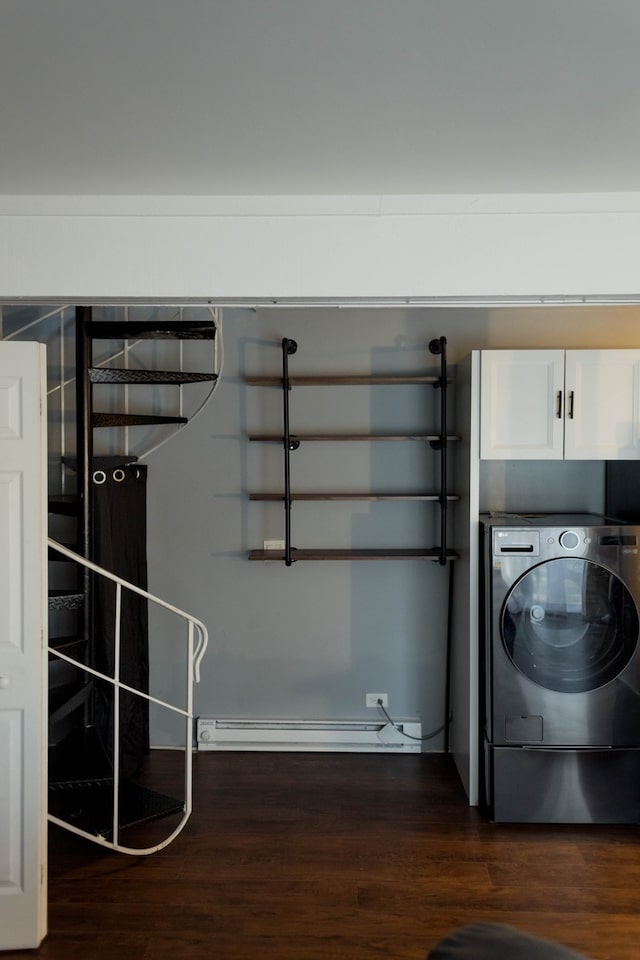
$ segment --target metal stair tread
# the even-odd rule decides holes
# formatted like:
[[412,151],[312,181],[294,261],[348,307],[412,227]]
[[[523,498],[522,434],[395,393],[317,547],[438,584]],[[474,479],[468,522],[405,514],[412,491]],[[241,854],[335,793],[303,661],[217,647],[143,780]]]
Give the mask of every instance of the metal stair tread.
[[62,610],[66,609],[70,610],[79,609],[84,602],[84,597],[83,593],[77,590],[63,589],[54,589],[49,591],[48,598],[48,606],[49,610]]
[[53,789],[60,789],[82,781],[93,780],[102,780],[106,783],[113,782],[113,767],[94,726],[77,726],[70,729],[61,741],[50,745],[49,756],[49,786]]
[[[71,782],[50,784],[50,812],[72,824],[93,834],[107,838],[111,838],[113,823],[113,780],[104,778]],[[184,802],[131,782],[120,783],[118,800],[119,812],[119,828],[123,829],[183,812]]]
[[50,691],[49,700],[49,706],[50,710],[49,719],[49,724],[50,728],[70,714],[75,709],[85,703],[87,699],[91,694],[91,684],[87,683],[79,684],[68,684]]
[[173,321],[128,321],[124,322],[96,321],[86,321],[85,327],[88,338],[105,340],[126,339],[185,339],[214,340],[216,335],[216,325],[210,321],[198,321],[184,322],[172,320]]
[[[60,553],[53,547],[47,547],[47,559],[52,563],[72,563],[74,562]],[[64,543],[61,545],[69,550],[77,550],[79,546],[75,543]]]
[[55,637],[49,636],[48,641],[48,646],[55,650],[69,654],[70,649],[77,647],[87,647],[87,641],[85,638],[74,635],[64,635]]
[[[138,462],[138,457],[134,455],[124,454],[114,455],[93,456],[91,460],[91,465],[93,469],[100,469],[107,470],[114,469]],[[77,457],[63,457],[62,461],[64,465],[75,471],[77,470]]]
[[206,382],[214,382],[217,378],[217,374],[210,373],[167,370],[132,369],[109,367],[90,367],[88,372],[91,383],[102,384],[163,384],[167,385]]
[[76,516],[78,508],[78,497],[75,495],[68,495],[56,494],[48,497],[48,513],[69,516]]
[[[48,546],[48,559],[50,562],[69,563],[75,562],[58,552],[54,547]],[[73,551],[77,551],[77,543],[63,543],[62,545]]]
[[125,426],[168,424],[187,424],[188,418],[180,416],[168,416],[140,414],[118,414],[94,412],[91,417],[91,425],[98,428],[102,427]]

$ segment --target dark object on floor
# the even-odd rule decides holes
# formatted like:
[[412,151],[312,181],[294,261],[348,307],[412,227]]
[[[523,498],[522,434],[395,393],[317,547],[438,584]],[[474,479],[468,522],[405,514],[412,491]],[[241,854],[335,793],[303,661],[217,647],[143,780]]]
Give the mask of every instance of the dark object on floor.
[[584,956],[564,946],[520,931],[510,926],[496,923],[481,922],[468,925],[448,935],[434,947],[428,956],[428,960],[588,960]]

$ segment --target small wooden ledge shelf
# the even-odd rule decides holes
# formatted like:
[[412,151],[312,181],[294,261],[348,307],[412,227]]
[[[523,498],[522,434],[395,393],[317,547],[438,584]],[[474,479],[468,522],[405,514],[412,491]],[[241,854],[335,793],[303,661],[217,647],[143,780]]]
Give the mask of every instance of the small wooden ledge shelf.
[[[318,501],[426,501],[439,502],[440,498],[439,494],[427,493],[394,493],[356,492],[345,493],[327,492],[309,492],[307,493],[291,493],[289,499],[292,501],[307,502]],[[285,501],[285,494],[281,492],[258,492],[249,494],[249,501],[280,502]],[[453,495],[447,495],[447,501],[453,501],[459,498]]]
[[[381,548],[371,549],[300,549],[292,548],[292,561],[335,561],[366,560],[413,560],[420,559],[438,561],[441,556],[440,548],[409,549],[405,548],[397,549],[387,549]],[[284,551],[274,550],[252,550],[248,556],[249,560],[256,561],[282,561],[286,558]],[[447,559],[452,560],[457,559],[457,554],[453,551],[447,551]]]

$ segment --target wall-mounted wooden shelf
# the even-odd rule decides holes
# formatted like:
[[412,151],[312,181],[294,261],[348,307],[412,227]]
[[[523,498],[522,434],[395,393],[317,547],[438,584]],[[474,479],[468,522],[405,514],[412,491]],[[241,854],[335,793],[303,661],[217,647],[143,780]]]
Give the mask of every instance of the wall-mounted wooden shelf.
[[[290,441],[305,442],[364,442],[379,441],[383,442],[412,441],[419,441],[433,443],[439,443],[441,439],[438,434],[362,434],[333,433],[311,434],[291,433],[289,437]],[[250,442],[277,443],[284,443],[284,435],[270,434],[250,434],[248,438]],[[447,443],[459,440],[458,436],[447,436]]]
[[[441,495],[430,493],[388,493],[360,492],[354,493],[318,492],[310,492],[308,493],[291,493],[289,499],[293,501],[378,501],[432,501],[439,502]],[[281,492],[258,492],[249,494],[249,501],[280,502],[285,501],[285,494]],[[446,501],[453,501],[459,499],[455,496],[447,494]]]
[[[419,374],[375,375],[348,374],[342,375],[298,375],[287,377],[290,386],[319,386],[408,385],[412,384],[437,386],[440,382],[440,376]],[[247,385],[258,386],[271,386],[282,387],[283,378],[278,376],[248,375],[244,378]],[[446,382],[452,382],[449,378]]]
[[[436,561],[440,559],[440,548],[415,549],[302,549],[292,548],[294,561],[326,561],[349,560],[411,560],[422,559]],[[284,551],[272,550],[254,550],[249,553],[249,560],[256,561],[284,561],[286,557]],[[454,551],[447,551],[447,558],[451,560],[456,559],[457,555]]]
[[[446,434],[446,387],[451,381],[446,372],[446,341],[444,337],[430,341],[429,350],[440,357],[440,374],[341,374],[319,375],[289,374],[289,357],[297,352],[297,342],[287,338],[282,339],[282,376],[249,375],[244,378],[248,385],[265,387],[276,386],[283,393],[283,429],[281,433],[262,433],[248,434],[251,442],[280,444],[284,452],[284,482],[282,491],[249,493],[250,501],[279,502],[284,504],[285,528],[284,551],[253,550],[249,555],[250,560],[284,560],[288,567],[297,560],[411,559],[416,558],[436,559],[442,566],[456,555],[446,546],[447,504],[458,498],[447,493],[447,445],[458,438]],[[414,492],[339,492],[333,491],[298,493],[291,489],[290,453],[306,442],[358,442],[415,441],[427,443],[440,454],[440,489],[438,493]],[[350,549],[314,550],[293,548],[291,533],[291,509],[293,502],[349,501],[430,502],[438,504],[440,511],[440,543],[438,547],[419,549]],[[399,386],[408,384],[427,385],[440,389],[440,431],[436,433],[408,433],[314,432],[295,434],[290,431],[289,396],[292,387]]]

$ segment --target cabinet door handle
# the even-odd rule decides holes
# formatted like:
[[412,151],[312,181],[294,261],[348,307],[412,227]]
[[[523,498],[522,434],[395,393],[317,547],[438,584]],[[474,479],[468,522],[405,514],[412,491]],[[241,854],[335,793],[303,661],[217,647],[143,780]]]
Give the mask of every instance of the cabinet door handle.
[[561,420],[562,416],[562,412],[563,392],[559,389],[557,392],[557,399],[556,418]]
[[569,392],[569,403],[568,418],[573,420],[574,416],[574,392],[573,390]]

